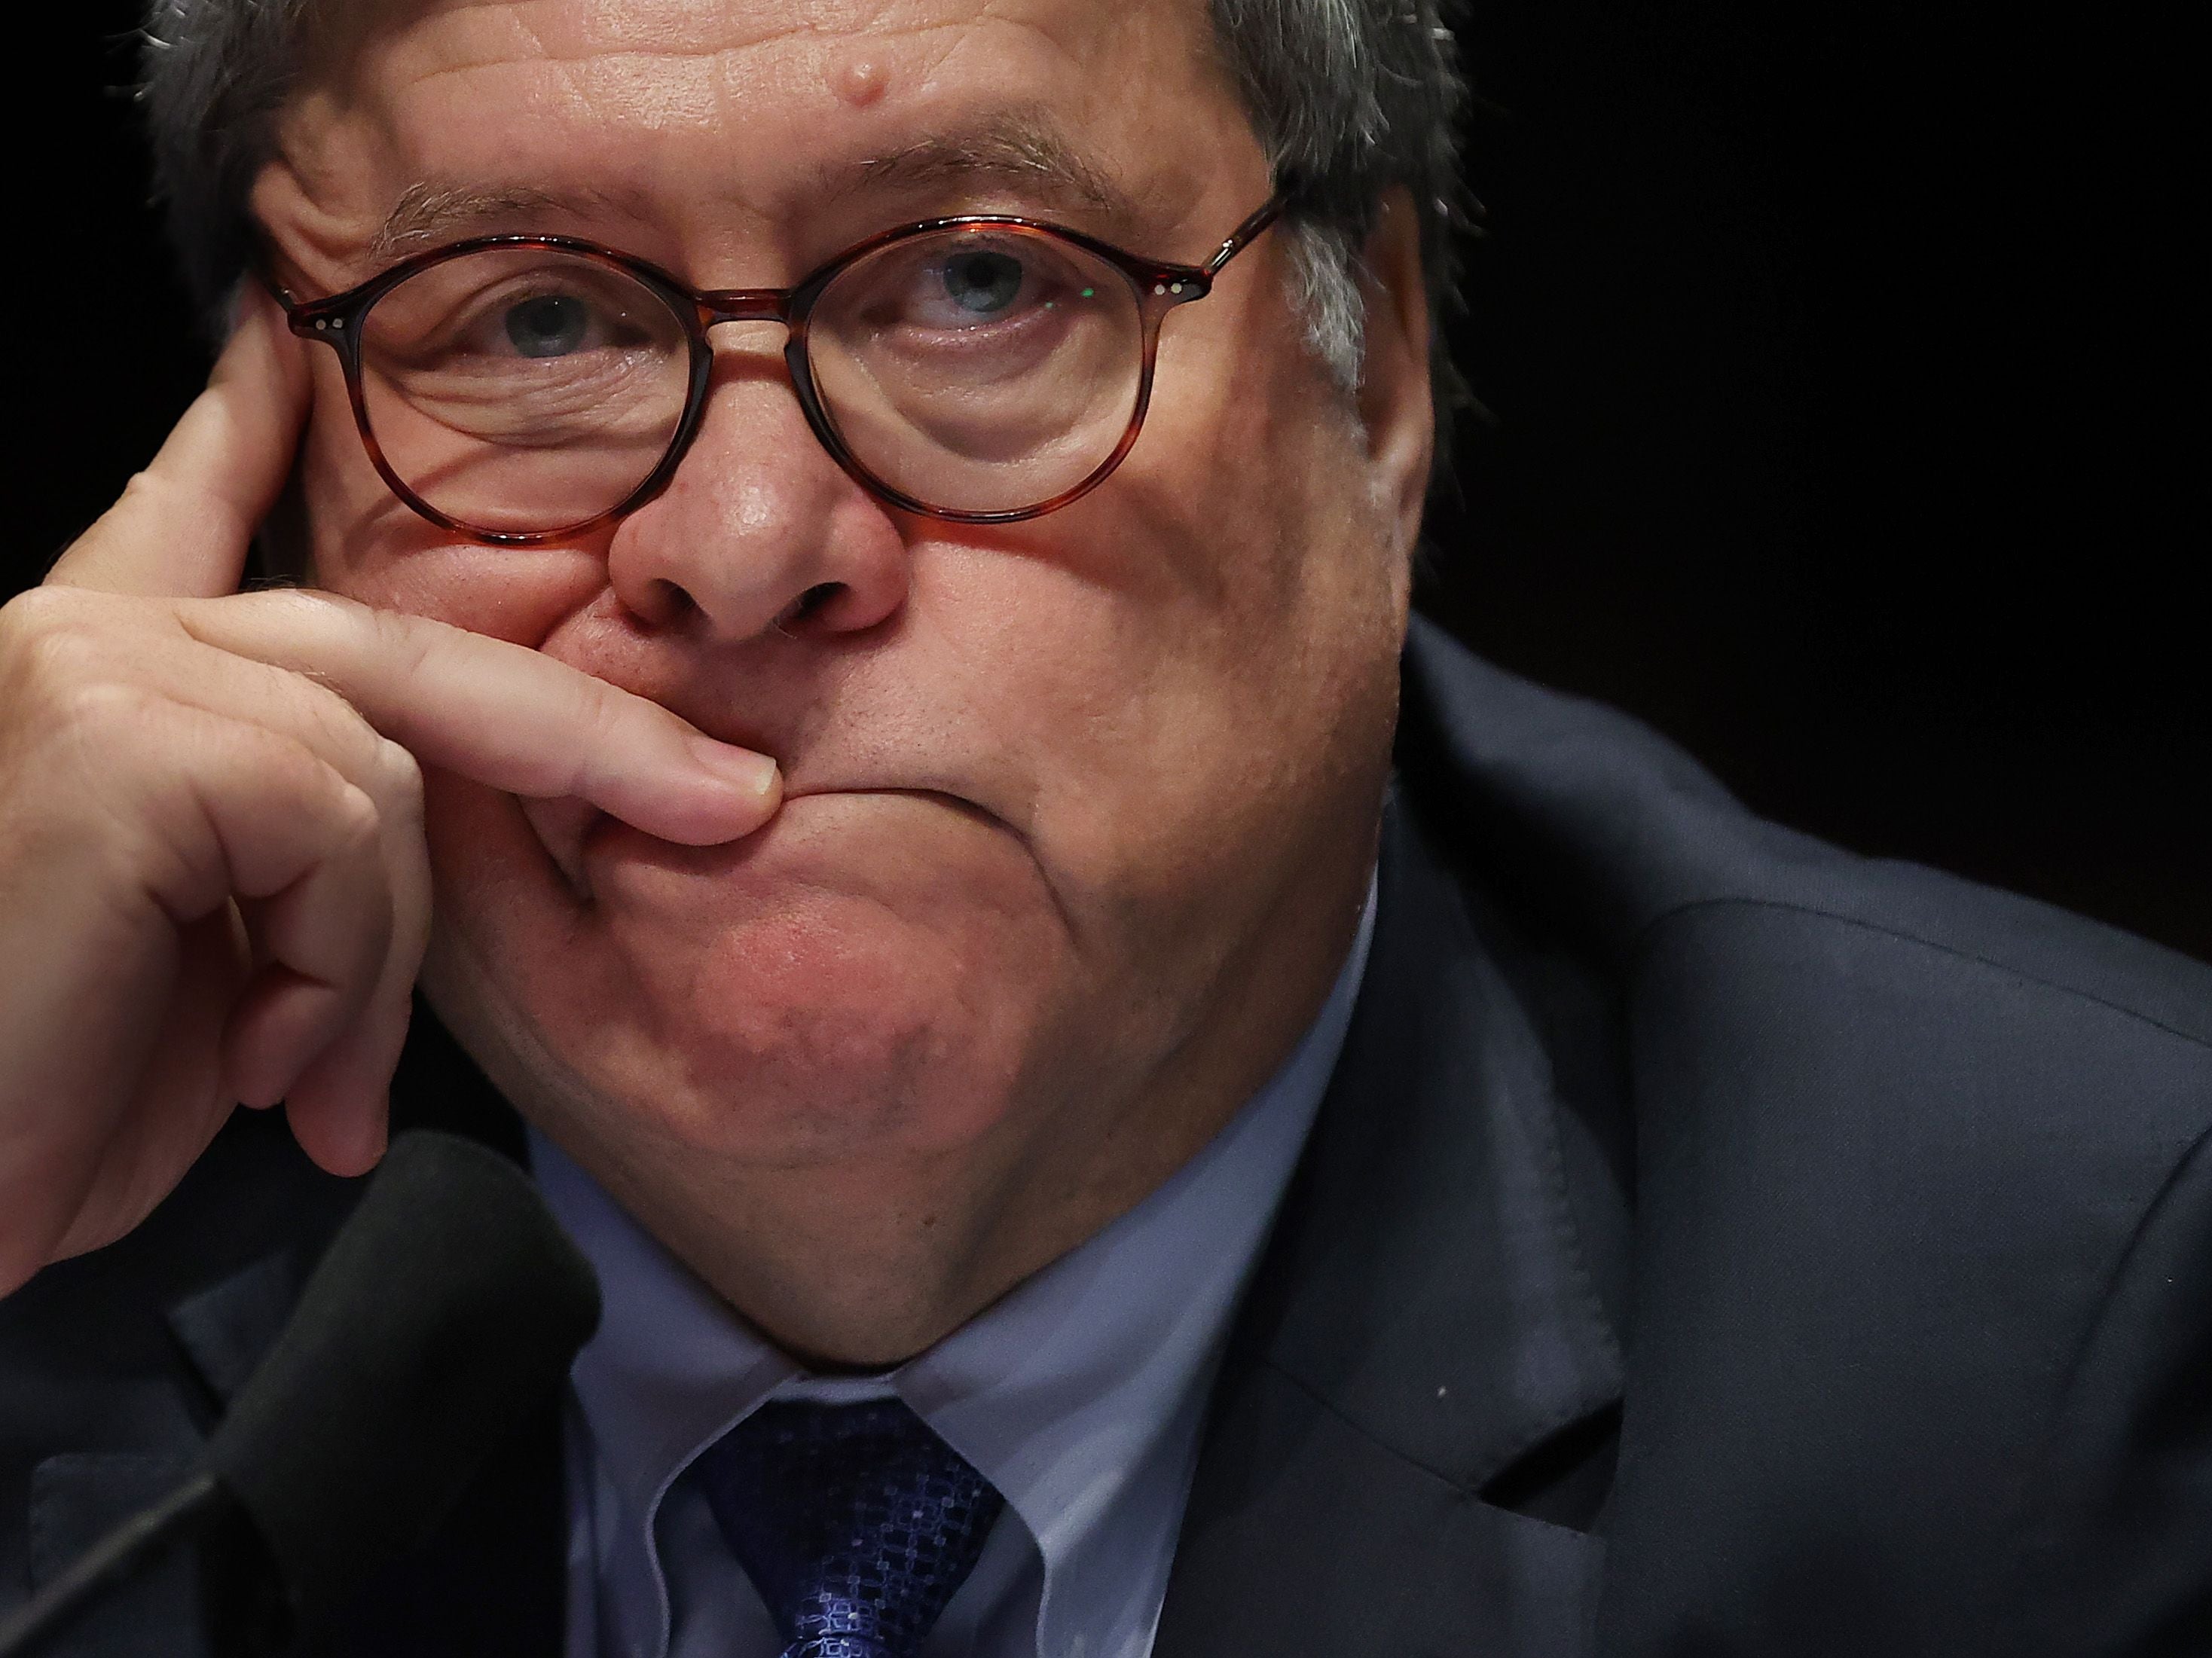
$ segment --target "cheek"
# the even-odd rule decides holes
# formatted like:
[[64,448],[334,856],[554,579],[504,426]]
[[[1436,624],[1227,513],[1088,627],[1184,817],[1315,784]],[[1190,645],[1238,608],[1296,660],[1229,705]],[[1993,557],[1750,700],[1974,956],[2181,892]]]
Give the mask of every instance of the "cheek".
[[311,351],[314,391],[310,417],[302,439],[297,465],[307,514],[310,553],[317,585],[356,597],[355,580],[372,547],[404,527],[392,517],[392,509],[401,506],[376,472],[351,410],[336,353],[318,347]]
[[[1129,591],[1091,665],[1103,695],[1127,695],[1117,740],[1148,756],[1156,785],[1181,797],[1204,787],[1270,809],[1363,750],[1385,749],[1411,580],[1377,501],[1362,430],[1323,372],[1280,341],[1274,354],[1247,349],[1250,369],[1241,380],[1223,363],[1195,363],[1158,431],[1148,423],[1126,484],[1112,498],[1111,543],[1139,550]],[[1188,800],[1161,811],[1165,820],[1206,810]]]
[[969,675],[933,675],[936,689],[960,689],[974,728],[1024,793],[1015,805],[1096,958],[1121,963],[1129,988],[1185,985],[1304,882],[1340,884],[1344,847],[1363,843],[1357,823],[1379,803],[1395,711],[1402,581],[1360,540],[1300,536],[1295,513],[1270,523],[1258,498],[1218,526],[1189,511],[1193,495],[1142,520],[1102,491],[1087,562],[1023,561],[955,586],[925,574],[915,598],[957,645],[945,654]]
[[[1276,296],[1285,279],[1280,254],[1243,272],[1241,285],[1169,319],[1189,325],[1181,335],[1163,334],[1152,410],[1123,479],[1115,480],[1130,544],[1165,550],[1156,614],[1184,629],[1184,657],[1218,673],[1217,688],[1243,716],[1270,725],[1310,716],[1294,689],[1361,670],[1377,652],[1395,662],[1407,575],[1378,489],[1377,471],[1354,405],[1308,348],[1297,313]],[[1275,252],[1272,240],[1254,252]]]
[[513,642],[538,647],[565,619],[592,602],[606,586],[602,550],[592,545],[546,549],[495,549],[463,541],[420,517],[396,497],[374,468],[346,402],[343,380],[331,353],[318,351],[316,404],[298,457],[313,585],[378,608],[422,616]]
[[1165,446],[1166,463],[1129,501],[1136,543],[1170,550],[1180,561],[1173,603],[1133,610],[1113,653],[1122,662],[1146,662],[1150,684],[1120,742],[1143,761],[1141,809],[1092,826],[1099,855],[1138,823],[1145,835],[1122,854],[1170,873],[1200,860],[1215,865],[1216,878],[1255,902],[1297,881],[1299,866],[1378,799],[1396,713],[1397,666],[1408,599],[1409,571],[1392,550],[1367,483],[1364,446],[1352,422],[1273,389],[1210,410],[1216,443]]

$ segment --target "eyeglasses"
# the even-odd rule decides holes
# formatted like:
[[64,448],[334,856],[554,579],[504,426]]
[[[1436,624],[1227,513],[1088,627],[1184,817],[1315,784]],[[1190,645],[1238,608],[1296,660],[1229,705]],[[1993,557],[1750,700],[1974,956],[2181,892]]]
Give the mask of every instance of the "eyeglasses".
[[573,237],[515,235],[477,237],[418,255],[338,295],[304,303],[276,288],[294,333],[337,350],[359,430],[377,471],[400,500],[430,522],[495,545],[527,545],[581,536],[641,507],[665,489],[703,421],[714,361],[708,330],[731,322],[778,322],[788,330],[784,358],[797,400],[816,436],[848,474],[884,501],[910,512],[963,523],[1017,522],[1063,507],[1103,482],[1135,442],[1149,402],[1159,327],[1168,311],[1206,296],[1219,271],[1279,216],[1279,194],[1242,222],[1202,266],[1148,261],[1073,230],[1012,216],[938,218],[883,233],[848,249],[790,288],[696,291],[648,262]]

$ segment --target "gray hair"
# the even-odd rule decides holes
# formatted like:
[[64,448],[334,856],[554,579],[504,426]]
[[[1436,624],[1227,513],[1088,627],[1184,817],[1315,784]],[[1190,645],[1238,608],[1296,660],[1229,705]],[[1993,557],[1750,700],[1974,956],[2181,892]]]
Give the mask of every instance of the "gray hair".
[[[1458,192],[1457,129],[1464,96],[1452,34],[1439,18],[1438,0],[1211,0],[1218,47],[1237,83],[1279,182],[1297,186],[1289,222],[1310,343],[1347,392],[1358,385],[1364,324],[1359,256],[1383,191],[1405,185],[1421,215],[1423,259],[1433,317],[1451,300],[1455,276],[1452,231]],[[155,184],[193,296],[213,314],[223,303],[250,257],[247,191],[269,151],[271,123],[289,88],[308,0],[149,0],[144,40],[142,97],[150,131]],[[1441,352],[1431,346],[1442,416],[1456,384]]]

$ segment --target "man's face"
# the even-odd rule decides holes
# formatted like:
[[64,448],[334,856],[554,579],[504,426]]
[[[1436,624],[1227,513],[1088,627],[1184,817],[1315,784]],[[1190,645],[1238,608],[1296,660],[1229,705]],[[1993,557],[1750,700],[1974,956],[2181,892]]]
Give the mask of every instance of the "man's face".
[[[1264,1078],[1325,993],[1363,896],[1393,720],[1408,552],[1428,452],[1419,350],[1384,350],[1368,422],[1304,347],[1279,231],[1231,263],[1211,296],[1167,317],[1146,429],[1116,475],[1078,504],[1011,527],[957,526],[891,511],[842,474],[805,427],[770,325],[723,327],[706,423],[666,493],[610,531],[557,549],[492,550],[440,533],[402,508],[371,472],[325,351],[303,463],[318,580],[338,592],[532,645],[781,762],[787,804],[756,836],[708,850],[662,843],[569,801],[526,802],[433,775],[428,810],[440,908],[428,982],[441,1010],[538,1120],[621,1188],[643,1169],[816,1169],[947,1159],[963,1169],[1052,1169],[1066,1199],[1134,1155],[1138,1192],[1189,1151],[1161,1121],[1233,1102]],[[325,41],[255,200],[288,274],[306,294],[336,292],[393,257],[371,245],[397,205],[413,203],[405,250],[494,230],[574,234],[643,256],[702,288],[786,284],[868,234],[938,214],[1000,210],[1071,225],[1146,255],[1198,264],[1270,192],[1269,170],[1213,47],[1200,0],[522,1],[390,5]],[[1056,177],[1055,148],[1111,182],[1127,210],[1103,207]],[[470,216],[424,225],[422,207],[466,198]]]

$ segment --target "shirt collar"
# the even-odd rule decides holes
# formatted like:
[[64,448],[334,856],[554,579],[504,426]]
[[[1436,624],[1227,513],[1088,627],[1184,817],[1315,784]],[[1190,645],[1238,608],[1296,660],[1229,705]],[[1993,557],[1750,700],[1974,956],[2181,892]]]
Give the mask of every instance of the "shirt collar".
[[[1210,1383],[1238,1296],[1250,1274],[1340,1054],[1365,963],[1376,913],[1372,884],[1352,947],[1320,1013],[1280,1069],[1206,1147],[1143,1201],[927,1351],[882,1378],[817,1379],[763,1339],[534,1128],[532,1163],[550,1206],[597,1270],[605,1295],[603,1325],[579,1357],[572,1376],[602,1505],[598,1570],[602,1584],[651,1584],[653,1603],[611,1608],[623,1625],[657,1625],[665,1643],[669,1596],[653,1543],[655,1518],[665,1494],[698,1455],[771,1396],[842,1399],[898,1394],[998,1489],[1037,1544],[1045,1566],[1037,1649],[1080,1650],[1073,1636],[1109,1608],[1150,1619],[1159,1597],[1132,1590],[1164,1574]],[[1090,1650],[1114,1650],[1091,1631]]]

